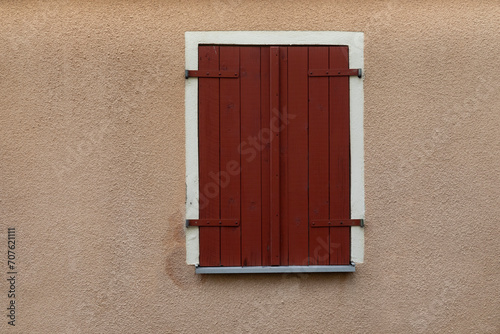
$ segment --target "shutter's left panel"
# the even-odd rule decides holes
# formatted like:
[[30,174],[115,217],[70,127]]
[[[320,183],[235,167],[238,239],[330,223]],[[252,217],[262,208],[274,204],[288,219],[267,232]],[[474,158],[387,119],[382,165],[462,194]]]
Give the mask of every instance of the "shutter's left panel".
[[[239,170],[240,166],[240,155],[238,149],[240,142],[240,78],[199,77],[198,121],[199,141],[200,219],[223,220],[229,219],[240,220],[240,194],[241,190]],[[200,266],[241,266],[241,244],[240,227],[209,227],[201,226],[200,231]],[[199,61],[198,70],[207,72],[223,70],[239,71],[239,47],[199,46]]]

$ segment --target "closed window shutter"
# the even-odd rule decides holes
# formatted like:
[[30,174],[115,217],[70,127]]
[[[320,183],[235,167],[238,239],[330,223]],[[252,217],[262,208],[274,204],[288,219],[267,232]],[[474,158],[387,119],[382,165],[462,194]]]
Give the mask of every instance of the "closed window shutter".
[[312,227],[311,222],[350,218],[349,123],[349,77],[308,76],[310,69],[349,69],[348,48],[344,46],[312,46],[280,47],[258,46],[199,46],[199,72],[235,71],[236,77],[199,77],[198,86],[199,97],[198,106],[200,219],[229,222],[235,221],[235,226],[200,226],[200,266],[338,265],[350,263],[350,227]]

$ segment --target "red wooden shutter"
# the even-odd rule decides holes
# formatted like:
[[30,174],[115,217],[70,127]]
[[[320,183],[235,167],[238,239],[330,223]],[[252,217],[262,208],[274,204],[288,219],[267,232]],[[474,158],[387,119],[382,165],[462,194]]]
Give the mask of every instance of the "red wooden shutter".
[[[349,128],[349,78],[345,76],[309,76],[311,70],[349,69],[348,48],[343,46],[322,47],[318,46],[269,47],[265,46],[199,46],[199,73],[226,71],[238,72],[236,77],[199,77],[199,149],[200,219],[220,221],[220,226],[200,225],[200,266],[338,265],[350,263],[350,227],[328,227],[329,220],[350,219]],[[311,221],[327,222],[320,227],[311,227]]]

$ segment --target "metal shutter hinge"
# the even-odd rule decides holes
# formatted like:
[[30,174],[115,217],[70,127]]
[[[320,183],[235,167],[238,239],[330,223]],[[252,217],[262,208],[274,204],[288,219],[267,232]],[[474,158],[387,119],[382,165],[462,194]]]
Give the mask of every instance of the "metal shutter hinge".
[[358,68],[360,69],[313,69],[308,71],[308,75],[311,77],[329,77],[350,76],[358,76],[360,79],[362,76],[362,69]]
[[364,227],[364,219],[315,219],[310,221],[310,227],[340,227],[357,226]]
[[240,226],[240,221],[236,219],[190,219],[186,220],[186,227],[194,226],[203,227],[222,227],[220,226],[229,227],[235,227]]
[[234,71],[219,71],[215,70],[211,71],[193,70],[185,70],[185,78],[187,79],[191,77],[208,78],[237,78],[239,77],[239,73]]

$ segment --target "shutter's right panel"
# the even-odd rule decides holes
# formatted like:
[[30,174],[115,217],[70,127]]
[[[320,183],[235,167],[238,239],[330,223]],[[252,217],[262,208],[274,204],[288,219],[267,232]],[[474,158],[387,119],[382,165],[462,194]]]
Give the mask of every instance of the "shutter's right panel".
[[[349,77],[329,77],[330,101],[330,219],[350,219],[350,164],[349,145],[350,141],[349,100]],[[350,264],[350,227],[330,227],[330,264],[335,265]],[[348,54],[348,47],[342,46],[330,47],[329,63],[329,68],[336,69],[345,69],[349,68]]]

